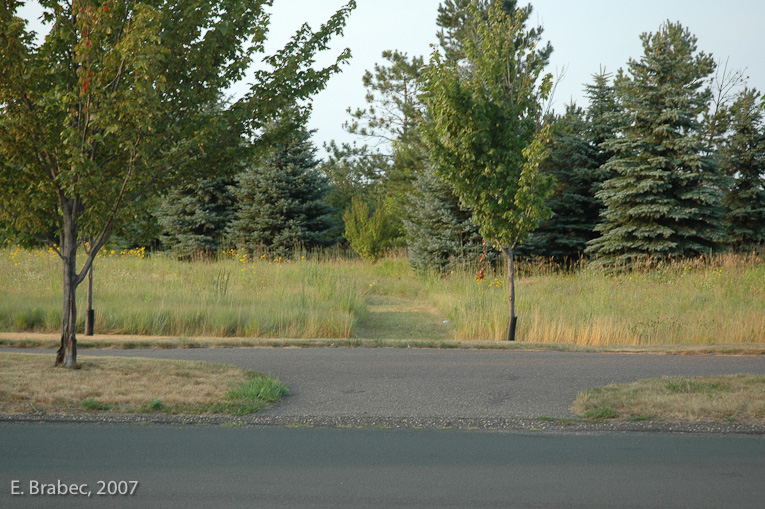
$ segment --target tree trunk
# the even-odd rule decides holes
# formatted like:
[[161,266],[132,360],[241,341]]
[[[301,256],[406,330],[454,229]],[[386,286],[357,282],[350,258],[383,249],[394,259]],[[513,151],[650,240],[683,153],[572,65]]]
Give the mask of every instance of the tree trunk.
[[87,277],[88,284],[87,289],[87,305],[85,327],[85,336],[93,336],[94,332],[94,311],[92,307],[93,279],[93,267],[91,264]]
[[514,279],[515,275],[514,260],[514,252],[513,248],[504,248],[503,246],[502,251],[506,259],[509,291],[509,312],[508,325],[506,331],[506,341],[515,341],[515,336],[517,321],[517,317],[515,314],[515,283]]
[[76,268],[77,257],[78,237],[77,223],[73,212],[76,212],[76,202],[62,200],[61,205],[63,221],[60,239],[61,247],[61,256],[63,264],[63,300],[61,342],[56,356],[55,367],[76,368],[77,355],[76,340],[76,322],[77,318],[76,299],[76,290],[78,283],[78,276]]
[[66,249],[70,256],[65,256],[63,262],[63,295],[62,328],[60,347],[57,352],[55,366],[61,366],[67,368],[71,368],[75,367],[77,358],[76,335],[76,321],[77,317],[76,302],[76,247],[73,249]]

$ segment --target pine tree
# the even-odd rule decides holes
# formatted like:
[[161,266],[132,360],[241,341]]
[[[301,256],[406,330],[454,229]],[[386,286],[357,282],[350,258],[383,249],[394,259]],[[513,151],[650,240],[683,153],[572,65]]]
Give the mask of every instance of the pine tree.
[[453,186],[441,180],[430,168],[422,173],[414,183],[417,193],[410,196],[411,204],[408,209],[409,219],[405,220],[409,261],[413,268],[420,272],[435,271],[445,273],[470,263],[477,263],[482,253],[482,238],[479,232],[479,228],[472,219],[472,211],[460,205],[459,200],[455,195]]
[[383,51],[384,64],[375,64],[373,71],[367,71],[362,79],[366,93],[367,107],[353,111],[349,108],[352,119],[343,126],[350,133],[364,137],[375,149],[365,149],[377,157],[377,162],[384,161],[380,166],[380,178],[376,196],[369,196],[368,199],[385,201],[390,209],[391,217],[396,227],[388,231],[393,237],[389,240],[395,245],[403,245],[405,233],[402,219],[406,216],[407,198],[413,190],[413,182],[424,167],[427,156],[421,140],[420,127],[424,112],[424,106],[419,100],[422,84],[422,75],[425,65],[422,57],[411,57],[398,51]]
[[200,257],[209,257],[223,247],[225,230],[232,217],[234,200],[229,190],[232,179],[225,177],[200,179],[172,188],[163,199],[157,213],[158,224],[161,230],[160,240],[164,246],[183,259],[190,259]]
[[620,70],[616,83],[617,96],[625,112],[627,123],[621,136],[603,144],[616,155],[604,166],[611,175],[597,195],[606,205],[597,229],[602,236],[590,242],[587,251],[599,257],[598,264],[622,264],[640,256],[665,257],[685,257],[707,252],[717,247],[721,239],[718,180],[707,159],[702,156],[700,116],[707,109],[711,94],[704,82],[715,68],[714,60],[703,52],[697,53],[696,37],[678,23],[665,22],[656,34],[642,34],[644,53],[639,61],[630,59],[627,74]]
[[231,189],[236,199],[236,209],[235,216],[228,228],[229,238],[240,247],[252,252],[265,250],[275,255],[286,256],[298,248],[309,248],[325,245],[330,241],[329,234],[333,226],[330,217],[333,209],[323,200],[328,191],[327,179],[316,170],[318,163],[315,157],[316,150],[311,143],[309,131],[302,129],[276,146],[272,154],[266,157],[262,164],[253,167],[241,173]]
[[383,197],[385,193],[383,187],[384,169],[388,167],[389,163],[386,156],[363,145],[344,143],[338,146],[336,142],[332,141],[324,147],[328,154],[327,158],[316,167],[328,182],[329,190],[324,200],[333,210],[330,217],[331,223],[335,225],[332,230],[331,235],[335,242],[341,242],[344,237],[343,215],[346,210],[350,209],[354,198],[362,197],[375,199]]
[[725,226],[730,243],[738,249],[745,249],[760,244],[765,244],[765,122],[763,117],[764,105],[757,104],[760,94],[757,90],[745,89],[730,108],[730,134],[723,142],[720,152],[722,172],[731,179],[731,185],[722,201],[726,208]]

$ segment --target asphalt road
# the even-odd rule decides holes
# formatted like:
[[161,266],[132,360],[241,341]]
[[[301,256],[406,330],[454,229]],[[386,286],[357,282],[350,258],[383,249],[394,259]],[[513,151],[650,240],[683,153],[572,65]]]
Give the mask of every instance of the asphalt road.
[[226,363],[275,375],[289,385],[291,395],[262,415],[276,417],[360,417],[404,419],[411,418],[510,418],[533,419],[542,416],[560,418],[574,417],[570,407],[578,392],[588,388],[648,378],[676,375],[694,376],[744,373],[765,374],[765,356],[685,356],[522,351],[334,348],[328,349],[256,348],[250,349],[125,350],[81,351],[80,355],[111,355],[196,360]]
[[[125,424],[60,424],[0,423],[0,507],[142,507],[180,508],[197,507],[298,508],[311,507],[385,508],[398,507],[448,508],[481,507],[590,507],[760,508],[765,497],[765,439],[761,436],[729,436],[702,434],[645,434],[641,433],[571,434],[465,431],[258,427],[231,429],[218,426],[168,426]],[[88,495],[34,495],[42,483],[53,486],[74,484]],[[131,480],[138,483],[133,495],[97,495],[98,489],[132,489]]]
[[[460,418],[491,422],[497,419],[526,419],[538,426],[540,416],[572,417],[569,407],[579,389],[659,376],[765,373],[765,359],[758,357],[702,357],[502,351],[363,349],[331,349],[81,350],[84,362],[88,355],[134,356],[222,362],[277,375],[289,384],[292,394],[263,414],[264,418],[320,427],[164,425],[131,423],[0,422],[0,507],[380,507],[761,507],[765,493],[765,436],[696,433],[546,432],[469,430],[437,430]],[[41,485],[77,484],[79,491],[89,491],[92,495],[31,495]],[[134,495],[97,495],[98,488],[133,488],[129,481],[138,481]],[[390,429],[344,428],[347,423],[385,423]]]

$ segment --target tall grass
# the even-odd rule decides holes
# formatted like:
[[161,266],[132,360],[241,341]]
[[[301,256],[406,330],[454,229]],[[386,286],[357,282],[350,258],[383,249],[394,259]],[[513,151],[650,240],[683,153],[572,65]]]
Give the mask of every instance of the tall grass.
[[[304,259],[288,263],[282,260],[252,259],[241,253],[230,253],[213,262],[180,262],[171,257],[159,255],[147,256],[141,251],[119,253],[109,252],[97,259],[94,274],[95,329],[101,333],[188,336],[316,337],[346,338],[351,336],[354,325],[365,312],[365,282],[360,280],[349,263],[323,263]],[[0,251],[0,327],[4,330],[59,331],[61,324],[61,288],[60,263],[54,254],[43,251],[23,251],[15,249]],[[78,309],[83,312],[85,304],[85,285],[78,289]],[[82,319],[77,327],[82,330]]]
[[[520,341],[602,346],[611,345],[644,345],[738,343],[765,343],[765,263],[757,256],[722,255],[715,257],[636,267],[628,272],[610,274],[581,267],[572,271],[559,273],[551,266],[535,262],[522,268],[517,287],[519,322],[517,336]],[[508,314],[507,292],[504,274],[497,271],[483,281],[476,281],[465,274],[452,274],[443,282],[443,288],[434,285],[431,296],[438,308],[456,322],[455,338],[476,340],[503,340]]]
[[[370,313],[366,301],[382,297],[395,298],[398,305],[411,304],[413,314],[427,307],[440,314],[436,323],[448,320],[455,340],[504,340],[508,309],[508,292],[503,269],[488,269],[485,280],[477,281],[475,268],[465,267],[447,275],[414,275],[404,256],[391,256],[373,265],[348,257],[323,253],[301,255],[292,261],[249,256],[236,252],[223,253],[216,261],[181,262],[169,256],[147,254],[141,250],[119,253],[107,252],[95,263],[94,292],[98,333],[186,336],[226,336],[324,338],[353,338],[356,325]],[[519,263],[517,286],[518,341],[586,345],[658,345],[720,343],[765,343],[765,264],[759,256],[724,256],[633,267],[629,272],[608,273],[578,265],[564,270],[544,259]],[[59,259],[48,251],[0,250],[0,331],[59,331],[61,318],[61,271]],[[79,287],[79,310],[84,310],[85,286]]]

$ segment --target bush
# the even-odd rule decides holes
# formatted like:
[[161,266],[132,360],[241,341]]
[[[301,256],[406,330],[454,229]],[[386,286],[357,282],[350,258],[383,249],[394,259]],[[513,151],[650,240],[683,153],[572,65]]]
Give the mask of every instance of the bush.
[[352,249],[366,261],[375,262],[381,258],[395,236],[396,232],[387,208],[379,201],[374,211],[370,213],[369,204],[360,198],[354,198],[350,208],[344,213],[343,218],[345,225],[345,237],[348,241]]

